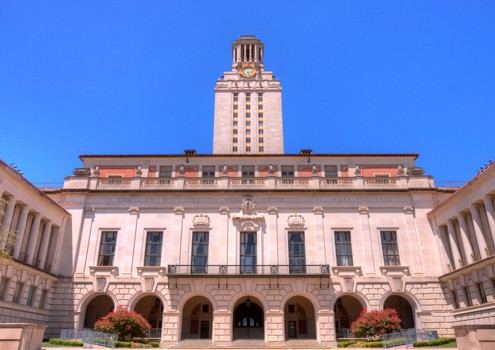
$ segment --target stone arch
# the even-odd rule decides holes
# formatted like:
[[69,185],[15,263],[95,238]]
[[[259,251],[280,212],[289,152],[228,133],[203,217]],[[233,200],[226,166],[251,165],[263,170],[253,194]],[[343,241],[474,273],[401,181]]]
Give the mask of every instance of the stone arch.
[[184,309],[184,307],[190,299],[191,299],[195,297],[202,297],[206,298],[210,302],[212,306],[212,310],[217,310],[217,305],[215,300],[211,295],[207,293],[197,292],[188,292],[181,297],[177,304],[177,311],[178,311],[182,313]]
[[284,304],[284,317],[285,339],[317,339],[316,314],[314,303],[306,295],[298,293],[289,298]]
[[233,339],[264,339],[265,313],[266,309],[263,304],[263,302],[253,295],[248,295],[237,299],[233,309],[233,320],[232,329]]
[[315,311],[315,314],[322,310],[319,300],[311,293],[301,292],[291,292],[284,296],[280,303],[280,305],[282,309],[281,311],[283,311],[285,306],[289,299],[299,296],[299,297],[303,297],[309,300],[311,303]]
[[164,309],[165,309],[164,304],[160,296],[155,293],[141,293],[136,297],[134,297],[130,304],[129,309],[134,311],[140,314],[147,320],[151,327],[153,333],[157,333],[161,331]]
[[200,294],[191,296],[182,306],[181,313],[181,320],[182,318],[180,336],[181,334],[181,340],[188,339],[212,339],[213,309],[213,305],[210,299],[204,295]]
[[407,294],[403,293],[391,293],[383,298],[382,308],[392,308],[396,310],[401,320],[401,327],[404,329],[416,328],[418,321],[416,315],[418,310],[415,301],[411,302],[412,298],[408,298]]
[[331,308],[333,311],[335,307],[339,298],[346,296],[350,296],[358,300],[362,306],[363,308],[370,309],[371,305],[369,301],[366,296],[362,293],[358,291],[354,292],[342,292],[335,294],[333,299],[331,303]]
[[87,297],[81,305],[80,319],[79,323],[81,328],[93,328],[96,321],[107,314],[111,311],[115,309],[116,305],[115,300],[107,293],[93,293]]
[[241,292],[236,294],[231,300],[228,306],[228,310],[233,311],[235,307],[239,302],[241,299],[245,299],[244,300],[248,297],[256,298],[261,304],[261,306],[263,310],[267,310],[269,309],[268,304],[265,298],[265,296],[258,292],[254,291],[250,292]]
[[129,300],[129,309],[134,311],[136,304],[138,304],[140,300],[148,296],[153,296],[159,298],[164,307],[167,306],[167,301],[165,297],[161,294],[156,292],[141,292],[134,294]]
[[346,338],[352,336],[352,333],[350,329],[352,324],[360,315],[363,309],[367,308],[366,300],[360,295],[356,293],[340,293],[334,298],[333,305],[333,309],[335,317],[335,332],[337,338]]

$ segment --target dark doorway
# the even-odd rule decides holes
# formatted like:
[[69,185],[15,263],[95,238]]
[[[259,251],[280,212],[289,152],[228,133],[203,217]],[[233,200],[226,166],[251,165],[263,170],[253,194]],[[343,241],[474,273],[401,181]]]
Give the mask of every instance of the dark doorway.
[[248,298],[245,301],[240,303],[235,309],[234,324],[234,339],[264,339],[264,316],[262,308],[255,301]]

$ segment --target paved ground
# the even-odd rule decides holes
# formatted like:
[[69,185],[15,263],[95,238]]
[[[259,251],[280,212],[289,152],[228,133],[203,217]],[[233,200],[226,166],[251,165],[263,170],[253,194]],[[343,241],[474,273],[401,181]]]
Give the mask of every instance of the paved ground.
[[[321,350],[326,349],[338,349],[335,347],[333,348],[319,344],[315,341],[288,341],[283,345],[276,345],[267,347],[263,341],[235,341],[227,345],[213,345],[210,341],[198,340],[187,340],[168,347],[168,349],[186,349],[184,350],[193,349],[250,349],[268,350],[287,349]],[[82,348],[66,347],[68,348],[56,347],[41,347],[45,350],[71,350],[80,349]],[[108,348],[88,345],[84,348],[103,349],[110,349]],[[406,346],[405,346],[391,348],[395,350],[404,349],[408,349]],[[418,348],[416,349],[429,350],[437,350],[440,348]],[[363,348],[345,348],[349,350],[363,350]],[[444,348],[442,349],[459,350],[456,348]],[[157,348],[148,348],[150,349],[157,350]],[[412,349],[411,345],[409,349]]]

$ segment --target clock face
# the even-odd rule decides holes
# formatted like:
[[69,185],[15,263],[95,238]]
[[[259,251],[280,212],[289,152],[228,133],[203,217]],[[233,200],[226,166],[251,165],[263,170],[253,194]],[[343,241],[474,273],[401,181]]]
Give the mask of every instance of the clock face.
[[243,77],[248,78],[254,77],[256,74],[256,69],[252,66],[245,66],[241,68],[240,73]]

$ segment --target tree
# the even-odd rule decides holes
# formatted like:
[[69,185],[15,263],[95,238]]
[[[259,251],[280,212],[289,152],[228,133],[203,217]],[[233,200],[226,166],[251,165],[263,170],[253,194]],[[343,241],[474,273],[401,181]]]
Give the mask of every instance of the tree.
[[352,323],[351,328],[356,337],[365,337],[369,339],[384,334],[400,331],[401,329],[400,323],[401,321],[395,309],[373,310],[368,311],[364,308],[357,320]]
[[143,316],[133,311],[131,312],[124,307],[119,305],[116,310],[109,313],[95,323],[95,329],[100,332],[116,334],[118,335],[118,339],[124,341],[129,341],[134,337],[143,337],[146,330],[150,330],[151,326]]

